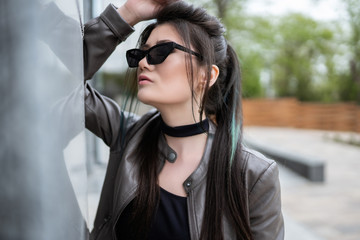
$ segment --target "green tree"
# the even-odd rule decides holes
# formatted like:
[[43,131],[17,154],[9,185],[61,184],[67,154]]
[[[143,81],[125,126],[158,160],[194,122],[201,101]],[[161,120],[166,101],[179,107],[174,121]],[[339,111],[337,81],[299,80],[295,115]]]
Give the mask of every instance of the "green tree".
[[[356,94],[355,92],[357,102],[360,103],[360,0],[345,0],[346,5],[349,19],[349,24],[351,28],[351,37],[349,43],[351,51],[350,68],[350,74],[351,78],[350,85],[352,84],[352,87],[356,89]],[[351,96],[351,91],[350,94]]]
[[274,50],[273,43],[274,34],[272,32],[273,27],[271,21],[261,17],[252,16],[248,16],[244,14],[239,14],[241,6],[236,7],[235,3],[228,12],[228,14],[224,20],[224,22],[227,28],[227,37],[239,56],[239,62],[240,60],[243,76],[243,97],[262,97],[265,93],[264,89],[268,87],[265,82],[261,82],[261,73],[265,71],[269,68]]
[[336,49],[334,46],[334,33],[330,28],[323,24],[313,20],[300,14],[291,14],[282,18],[278,25],[276,30],[279,36],[276,43],[278,51],[276,53],[272,67],[274,85],[277,95],[281,97],[286,96],[295,96],[300,100],[320,100],[322,94],[319,94],[319,86],[329,83],[329,76],[334,74],[333,59]]
[[[281,97],[294,96],[301,100],[308,100],[335,101],[339,99],[341,95],[338,88],[340,83],[339,79],[340,75],[335,63],[334,56],[341,55],[339,50],[337,49],[338,41],[335,37],[339,37],[341,31],[336,24],[328,24],[316,21],[300,14],[292,14],[282,17],[269,17],[253,16],[244,14],[239,14],[238,8],[232,6],[229,11],[225,19],[225,23],[228,29],[228,37],[239,55],[241,60],[244,78],[244,97],[256,97],[263,96],[264,92],[268,92],[272,93],[271,89],[275,89],[275,96]],[[267,72],[267,79],[264,79],[260,73]]]
[[347,41],[342,27],[338,23],[316,21],[306,16],[299,14],[292,14],[282,17],[269,16],[265,17],[249,15],[242,9],[247,0],[236,1],[232,0],[199,0],[201,5],[218,14],[227,28],[227,37],[238,54],[243,74],[243,93],[245,97],[260,97],[272,93],[279,97],[296,96],[299,100],[332,102],[342,100],[354,100],[356,95],[360,99],[360,65],[359,57],[360,19],[360,0],[346,0],[349,6],[349,17],[353,31],[350,44],[353,54],[351,61],[351,76],[349,69],[345,69],[342,63],[348,54],[348,48],[344,46]]

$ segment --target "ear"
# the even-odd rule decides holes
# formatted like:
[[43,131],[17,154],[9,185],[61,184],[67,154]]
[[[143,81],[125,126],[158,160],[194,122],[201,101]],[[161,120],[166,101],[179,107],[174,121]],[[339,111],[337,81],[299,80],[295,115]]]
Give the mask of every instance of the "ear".
[[213,64],[212,66],[210,79],[209,86],[210,88],[217,80],[220,72],[218,66]]
[[200,80],[198,84],[198,89],[201,91],[203,91],[204,86],[205,86],[207,81],[209,81],[209,87],[211,87],[216,81],[219,75],[219,69],[216,65],[212,65],[210,78],[209,80],[206,78],[205,69],[203,68],[200,69]]

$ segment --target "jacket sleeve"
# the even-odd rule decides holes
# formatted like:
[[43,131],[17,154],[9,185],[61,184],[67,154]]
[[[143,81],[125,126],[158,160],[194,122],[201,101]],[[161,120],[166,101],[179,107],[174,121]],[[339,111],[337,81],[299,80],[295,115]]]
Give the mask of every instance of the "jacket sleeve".
[[281,200],[280,191],[279,174],[277,164],[272,161],[264,171],[259,176],[255,184],[250,191],[249,196],[249,209],[251,229],[255,240],[264,240],[262,239],[271,240],[284,240],[284,226],[283,217],[281,211]]
[[102,12],[100,16],[91,20],[85,24],[84,29],[84,38],[83,42],[84,56],[84,79],[87,80],[91,78],[95,73],[103,64],[106,60],[116,48],[118,44],[125,40],[135,29],[125,22],[112,4],[109,4],[106,9]]
[[[85,80],[91,78],[96,71],[97,71],[116,48],[118,44],[125,40],[134,29],[123,20],[114,6],[110,4],[99,17],[91,20],[85,24],[84,33],[84,76]],[[122,111],[116,102],[100,94],[91,87],[89,83],[85,83],[85,127],[102,139],[111,148],[117,146],[125,134],[127,130],[138,118],[126,112]]]
[[139,120],[139,116],[135,115],[135,114],[123,111],[120,107],[115,101],[100,94],[87,83],[85,85],[85,127],[89,130],[104,141],[107,146],[112,150],[118,147],[121,143],[129,129],[133,126],[135,122]]

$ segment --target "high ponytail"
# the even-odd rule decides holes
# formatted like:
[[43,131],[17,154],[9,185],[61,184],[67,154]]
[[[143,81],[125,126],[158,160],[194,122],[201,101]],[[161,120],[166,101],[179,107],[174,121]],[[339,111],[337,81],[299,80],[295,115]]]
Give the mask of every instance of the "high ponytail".
[[[226,59],[223,63],[223,74],[216,84],[209,90],[209,95],[212,99],[212,103],[217,102],[217,104],[210,106],[206,105],[212,112],[215,116],[217,128],[214,138],[209,162],[205,203],[205,210],[201,234],[201,240],[209,239],[218,240],[224,239],[223,232],[223,217],[226,217],[236,233],[237,239],[252,239],[246,199],[243,175],[244,162],[241,158],[242,124],[241,91],[241,77],[239,63],[236,54],[230,45],[228,45]],[[218,226],[215,228],[210,226]]]

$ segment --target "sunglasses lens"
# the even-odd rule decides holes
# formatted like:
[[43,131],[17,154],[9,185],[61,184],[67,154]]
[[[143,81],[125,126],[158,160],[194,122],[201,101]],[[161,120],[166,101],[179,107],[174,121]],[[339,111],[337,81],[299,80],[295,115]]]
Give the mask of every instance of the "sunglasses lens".
[[141,59],[145,57],[144,51],[143,51],[139,49],[131,49],[126,52],[126,56],[129,67],[132,68],[138,67],[138,65]]
[[165,45],[160,45],[153,48],[149,51],[147,58],[149,64],[153,64],[153,65],[162,63],[174,49],[171,44],[163,44]]
[[129,67],[132,68],[138,67],[140,61],[146,56],[148,64],[154,65],[162,63],[174,49],[173,43],[171,41],[170,43],[166,43],[157,45],[153,47],[148,50],[134,49],[129,50],[126,52],[126,56]]

